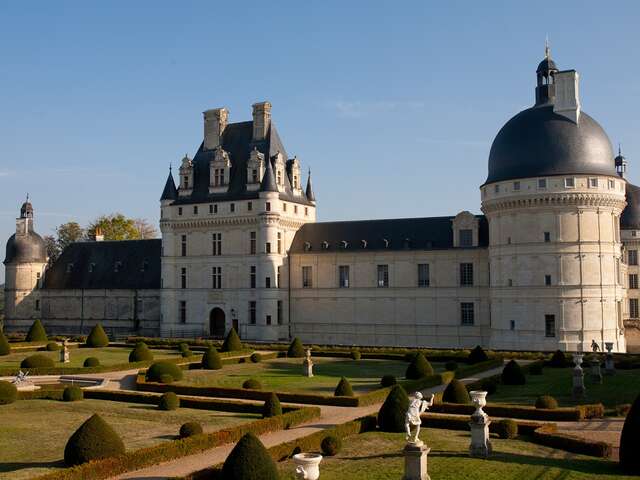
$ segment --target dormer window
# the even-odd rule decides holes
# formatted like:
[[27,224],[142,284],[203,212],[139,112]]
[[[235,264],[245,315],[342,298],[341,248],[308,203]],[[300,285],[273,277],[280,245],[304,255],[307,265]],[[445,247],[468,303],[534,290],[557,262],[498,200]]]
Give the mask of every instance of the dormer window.
[[229,183],[230,168],[231,164],[229,154],[220,146],[216,146],[213,157],[210,161],[210,178],[209,193],[222,193],[226,191],[226,187]]
[[121,270],[122,266],[122,262],[120,261],[116,261],[114,265],[114,272],[117,273]]
[[367,240],[363,240],[365,239],[361,240],[361,248],[366,249],[368,244]]
[[254,183],[258,183],[259,179],[258,174],[258,170],[256,169],[252,169],[251,178],[251,182]]
[[254,191],[258,189],[265,169],[264,156],[255,146],[249,155],[249,159],[247,163],[247,190]]
[[193,184],[193,163],[191,159],[186,155],[185,155],[181,161],[181,165],[179,171],[181,180],[180,185],[179,194],[184,196],[192,194]]
[[323,241],[322,244],[322,249],[324,250],[328,250],[329,248],[329,243],[327,241]]
[[310,251],[311,249],[311,243],[309,242],[304,242],[304,251]]
[[412,244],[411,239],[407,238],[405,238],[404,241],[404,249],[410,249]]
[[189,188],[189,176],[186,176],[186,174],[183,178],[183,187],[187,189]]

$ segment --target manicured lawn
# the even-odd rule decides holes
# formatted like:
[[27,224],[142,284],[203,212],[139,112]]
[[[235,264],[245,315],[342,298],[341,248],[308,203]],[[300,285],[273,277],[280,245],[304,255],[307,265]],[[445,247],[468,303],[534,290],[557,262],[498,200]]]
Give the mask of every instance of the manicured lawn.
[[[549,480],[553,479],[572,480],[588,480],[597,478],[601,480],[626,479],[634,478],[620,475],[617,471],[617,464],[611,461],[582,456],[533,444],[525,441],[492,439],[494,453],[489,459],[477,459],[469,457],[468,450],[470,440],[468,432],[433,429],[422,429],[421,438],[431,449],[428,458],[428,473],[433,480]],[[370,432],[346,438],[343,442],[343,449],[336,457],[325,457],[320,464],[320,479],[325,480],[397,480],[402,478],[404,470],[404,459],[402,452],[404,445],[404,435]],[[293,480],[295,468],[293,461],[289,460],[279,464],[282,480]]]
[[201,423],[205,431],[213,431],[257,419],[256,415],[242,414],[182,408],[174,411],[160,411],[154,406],[129,403],[87,399],[79,402],[63,402],[47,400],[24,400],[8,405],[0,406],[0,479],[23,479],[30,478],[53,468],[64,468],[62,461],[65,445],[70,435],[87,419],[94,413],[99,413],[120,435],[128,449],[137,449],[174,439],[183,423],[190,421],[197,421]]
[[585,368],[585,378],[586,394],[585,398],[576,402],[572,398],[572,368],[553,368],[545,367],[542,375],[526,375],[527,384],[519,386],[498,385],[497,392],[487,397],[488,402],[497,403],[513,403],[529,405],[533,405],[537,397],[541,395],[551,395],[555,397],[561,406],[568,406],[587,403],[603,403],[606,407],[611,408],[621,404],[632,403],[640,391],[640,370],[618,370],[614,376],[603,376],[603,384],[593,384],[589,377],[589,370]]
[[[344,358],[314,357],[314,377],[310,378],[303,376],[302,358],[286,358],[269,360],[254,364],[250,363],[230,365],[226,365],[220,370],[191,370],[186,372],[185,379],[179,384],[240,388],[246,379],[255,378],[261,382],[265,390],[327,394],[332,394],[341,377],[344,376],[348,378],[355,392],[364,392],[379,388],[380,378],[386,374],[394,375],[399,379],[403,379],[408,364],[401,361],[367,359],[356,361]],[[433,364],[434,369],[438,370],[441,365]]]
[[[70,362],[65,364],[59,362],[60,352],[37,351],[21,352],[12,353],[6,356],[0,356],[0,367],[13,367],[18,368],[22,360],[28,356],[36,354],[43,354],[54,359],[57,367],[82,367],[85,359],[89,357],[97,357],[100,361],[102,365],[112,365],[128,363],[128,357],[133,347],[131,349],[127,348],[110,347],[100,348],[74,348],[70,349]],[[165,350],[152,350],[156,359],[167,358],[176,358],[180,355],[177,351]]]

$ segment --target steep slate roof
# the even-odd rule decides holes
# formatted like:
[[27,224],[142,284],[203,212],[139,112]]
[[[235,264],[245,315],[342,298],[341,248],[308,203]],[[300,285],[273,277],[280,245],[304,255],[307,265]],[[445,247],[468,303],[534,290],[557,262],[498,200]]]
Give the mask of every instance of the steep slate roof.
[[[327,252],[344,251],[343,241],[347,242],[346,251],[361,252],[371,251],[428,250],[448,249],[453,248],[453,227],[452,222],[455,217],[432,217],[428,218],[414,218],[313,223],[307,223],[297,231],[290,249],[291,253],[305,253],[305,243],[309,243],[311,247],[310,252]],[[485,216],[476,216],[479,220],[479,247],[486,247],[488,243],[488,226]],[[328,242],[328,249],[323,248],[323,242]],[[363,249],[362,240],[366,240],[367,246]],[[385,248],[385,238],[389,243]]]
[[265,162],[266,163],[265,167],[265,173],[264,173],[260,188],[260,191],[265,192],[277,192],[278,190],[273,170],[272,162],[270,160]]
[[[202,203],[213,201],[221,201],[251,199],[258,198],[258,191],[247,191],[246,187],[247,175],[247,162],[254,147],[263,154],[266,161],[280,152],[288,166],[288,156],[277,132],[275,125],[271,122],[266,138],[259,141],[253,141],[253,121],[228,124],[224,130],[221,141],[221,146],[229,155],[231,166],[228,192],[209,194],[210,176],[210,161],[215,157],[215,150],[203,150],[204,141],[200,146],[193,160],[194,170],[194,185],[193,192],[190,196],[177,198],[173,203],[177,205],[181,204]],[[280,199],[301,203],[308,203],[304,195],[294,196],[289,177],[289,170],[284,177],[285,189],[280,194]]]
[[313,192],[311,176],[311,171],[309,170],[307,181],[307,185],[306,187],[305,194],[308,200],[313,202],[314,200],[315,202],[315,196]]
[[[43,288],[48,289],[159,289],[161,274],[161,240],[157,239],[143,240],[88,242],[79,242],[73,243],[66,248],[52,266],[46,271]],[[120,262],[118,266],[116,273],[116,262]],[[68,270],[70,263],[72,267]]]
[[170,170],[163,192],[161,196],[160,200],[175,200],[178,196],[177,190],[175,184],[172,174],[171,170]]
[[620,221],[622,229],[629,229],[633,230],[640,229],[640,187],[627,183],[626,190],[626,197],[627,205],[621,215]]

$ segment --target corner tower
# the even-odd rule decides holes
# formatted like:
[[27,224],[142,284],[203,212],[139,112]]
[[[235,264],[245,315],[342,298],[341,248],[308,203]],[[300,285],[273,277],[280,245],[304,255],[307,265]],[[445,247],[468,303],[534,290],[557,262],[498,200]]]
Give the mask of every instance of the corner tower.
[[5,267],[5,327],[7,331],[23,330],[29,327],[33,320],[40,317],[40,296],[38,290],[42,281],[47,262],[47,255],[45,242],[34,230],[34,213],[32,205],[27,197],[26,202],[21,206],[20,215],[16,220],[16,233],[10,237],[6,244]]
[[600,343],[613,342],[615,351],[626,350],[622,316],[625,291],[623,279],[624,265],[621,260],[620,216],[625,206],[625,180],[618,175],[610,141],[602,127],[581,109],[578,91],[578,74],[575,70],[561,71],[551,59],[547,48],[545,58],[537,68],[536,105],[517,114],[502,127],[491,146],[487,181],[481,186],[482,208],[489,222],[490,299],[491,305],[491,347],[496,349],[588,351],[592,340]]

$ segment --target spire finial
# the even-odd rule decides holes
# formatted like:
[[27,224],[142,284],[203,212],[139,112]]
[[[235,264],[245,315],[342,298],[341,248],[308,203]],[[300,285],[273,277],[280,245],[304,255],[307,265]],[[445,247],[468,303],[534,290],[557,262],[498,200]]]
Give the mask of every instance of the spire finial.
[[619,141],[618,150],[618,154],[619,156],[623,155],[621,153],[621,144]]
[[29,201],[29,194],[27,191],[26,198],[26,203],[30,202]]
[[545,41],[545,57],[546,59],[550,59],[551,55],[550,53],[550,49],[549,38],[547,34]]
[[169,172],[171,175],[172,171],[172,164],[170,161],[169,168]]

